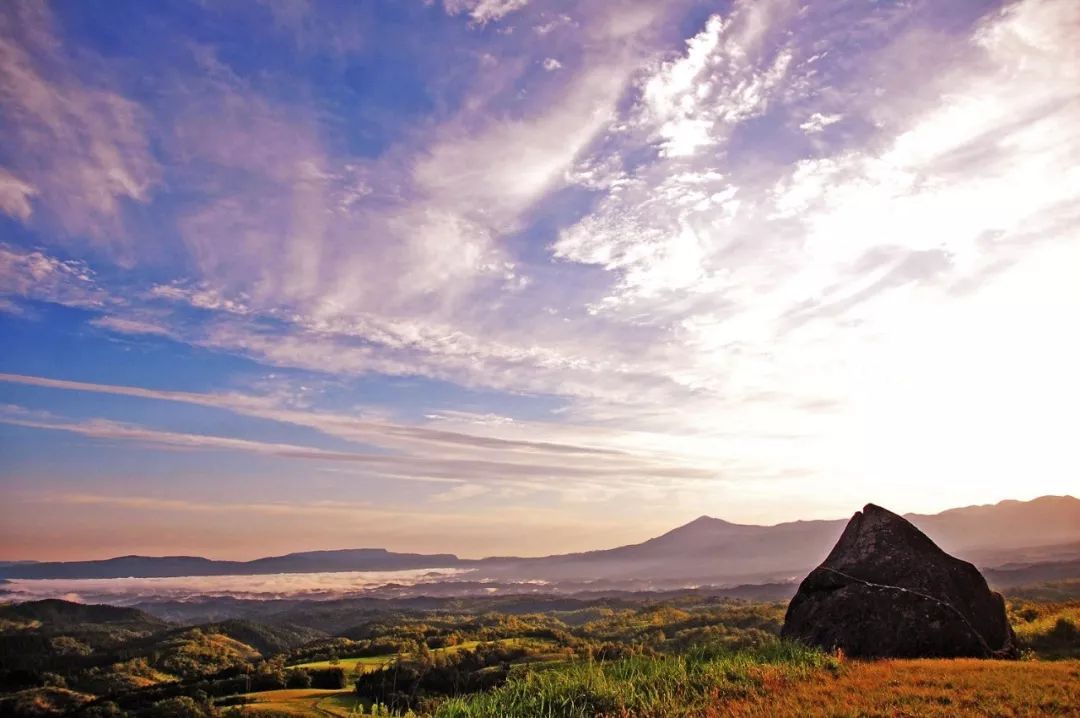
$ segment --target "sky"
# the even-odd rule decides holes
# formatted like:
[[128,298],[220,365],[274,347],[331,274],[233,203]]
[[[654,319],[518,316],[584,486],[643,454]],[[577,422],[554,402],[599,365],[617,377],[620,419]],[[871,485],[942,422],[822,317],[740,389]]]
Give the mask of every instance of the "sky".
[[1079,490],[1080,333],[1080,6],[1073,0],[769,0],[717,2],[698,0],[433,0],[186,2],[8,0],[0,14],[0,559],[43,559],[178,554],[240,559],[299,550],[366,547],[472,556],[545,554],[638,542],[704,514],[748,524],[846,516],[867,502],[918,512]]

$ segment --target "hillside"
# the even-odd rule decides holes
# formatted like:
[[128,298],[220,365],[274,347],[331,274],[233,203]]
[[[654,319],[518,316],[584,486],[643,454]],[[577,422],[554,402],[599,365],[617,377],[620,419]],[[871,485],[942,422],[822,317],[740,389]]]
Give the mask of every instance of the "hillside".
[[0,606],[0,620],[18,624],[39,624],[52,631],[80,630],[85,631],[95,626],[106,626],[134,631],[157,631],[167,627],[167,623],[139,609],[104,605],[88,605],[56,599],[47,599],[16,604]]

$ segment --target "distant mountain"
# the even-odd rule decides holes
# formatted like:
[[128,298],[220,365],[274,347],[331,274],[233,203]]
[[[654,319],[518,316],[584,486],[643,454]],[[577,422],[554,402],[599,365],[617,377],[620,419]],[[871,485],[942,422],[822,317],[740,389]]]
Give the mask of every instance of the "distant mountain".
[[645,580],[651,582],[647,587],[657,587],[673,583],[708,584],[758,583],[793,579],[817,563],[842,532],[845,521],[801,521],[768,526],[734,524],[720,519],[703,516],[689,523],[643,543],[611,549],[533,559],[486,559],[478,567],[481,574],[501,577],[527,576],[549,580]]
[[[799,579],[823,559],[840,535],[848,520],[797,521],[770,526],[742,525],[704,516],[663,535],[639,544],[604,550],[535,559],[491,559],[481,562],[481,574],[503,577],[518,576],[558,581],[590,579],[609,581],[636,579],[649,582],[640,587],[685,584],[761,583]],[[954,509],[933,515],[911,514],[904,516],[948,552],[984,566],[1080,558],[1080,500],[1070,496],[1048,496],[1025,502],[1013,501]]]
[[1080,577],[1080,559],[1074,560],[1037,563],[1023,566],[1009,565],[1005,567],[984,569],[983,573],[988,583],[994,588],[998,590],[1022,586],[1031,586],[1035,584],[1042,584]]
[[[536,558],[496,557],[469,561],[450,554],[423,555],[374,549],[304,552],[243,562],[209,560],[197,557],[122,557],[100,561],[61,562],[0,566],[0,578],[90,578],[200,576],[451,568],[470,568],[469,580],[541,580],[633,589],[704,585],[729,586],[793,581],[802,577],[823,559],[840,535],[848,519],[787,522],[771,526],[738,524],[705,516],[642,543],[610,549]],[[1070,496],[1049,496],[1027,501],[1004,501],[994,505],[963,507],[932,515],[909,514],[904,516],[933,539],[943,550],[987,568],[1013,563],[1016,570],[1040,561],[1062,565],[1042,570],[1057,577],[1072,570],[1070,562],[1080,559],[1080,500]]]
[[140,578],[191,576],[250,575],[288,573],[361,571],[381,571],[452,567],[460,564],[461,560],[450,554],[428,555],[390,552],[384,549],[363,548],[342,550],[305,552],[244,562],[211,560],[206,558],[185,556],[163,557],[127,556],[95,561],[51,562],[0,566],[0,577],[25,579]]

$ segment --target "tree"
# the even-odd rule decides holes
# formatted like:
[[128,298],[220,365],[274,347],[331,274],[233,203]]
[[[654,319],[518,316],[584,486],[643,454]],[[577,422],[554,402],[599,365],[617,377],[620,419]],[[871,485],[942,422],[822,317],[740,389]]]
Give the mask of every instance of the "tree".
[[286,688],[309,688],[313,685],[311,676],[307,671],[296,669],[287,672]]
[[215,715],[215,711],[209,706],[200,705],[195,699],[187,696],[178,696],[153,704],[153,715],[159,718],[209,718]]

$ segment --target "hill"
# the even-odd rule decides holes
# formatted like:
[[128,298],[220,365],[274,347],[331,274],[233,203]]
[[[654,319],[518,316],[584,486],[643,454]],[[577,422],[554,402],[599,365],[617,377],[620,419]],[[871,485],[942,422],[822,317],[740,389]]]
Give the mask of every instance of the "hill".
[[288,651],[326,636],[322,631],[286,623],[271,625],[235,619],[216,623],[205,624],[200,627],[204,632],[220,634],[251,647],[263,656],[268,657]]
[[0,607],[0,621],[7,621],[17,625],[24,624],[40,624],[55,632],[61,632],[73,629],[84,631],[93,626],[105,626],[132,631],[143,631],[150,632],[163,629],[169,624],[139,609],[106,605],[91,605],[75,603],[57,599],[45,599]]

